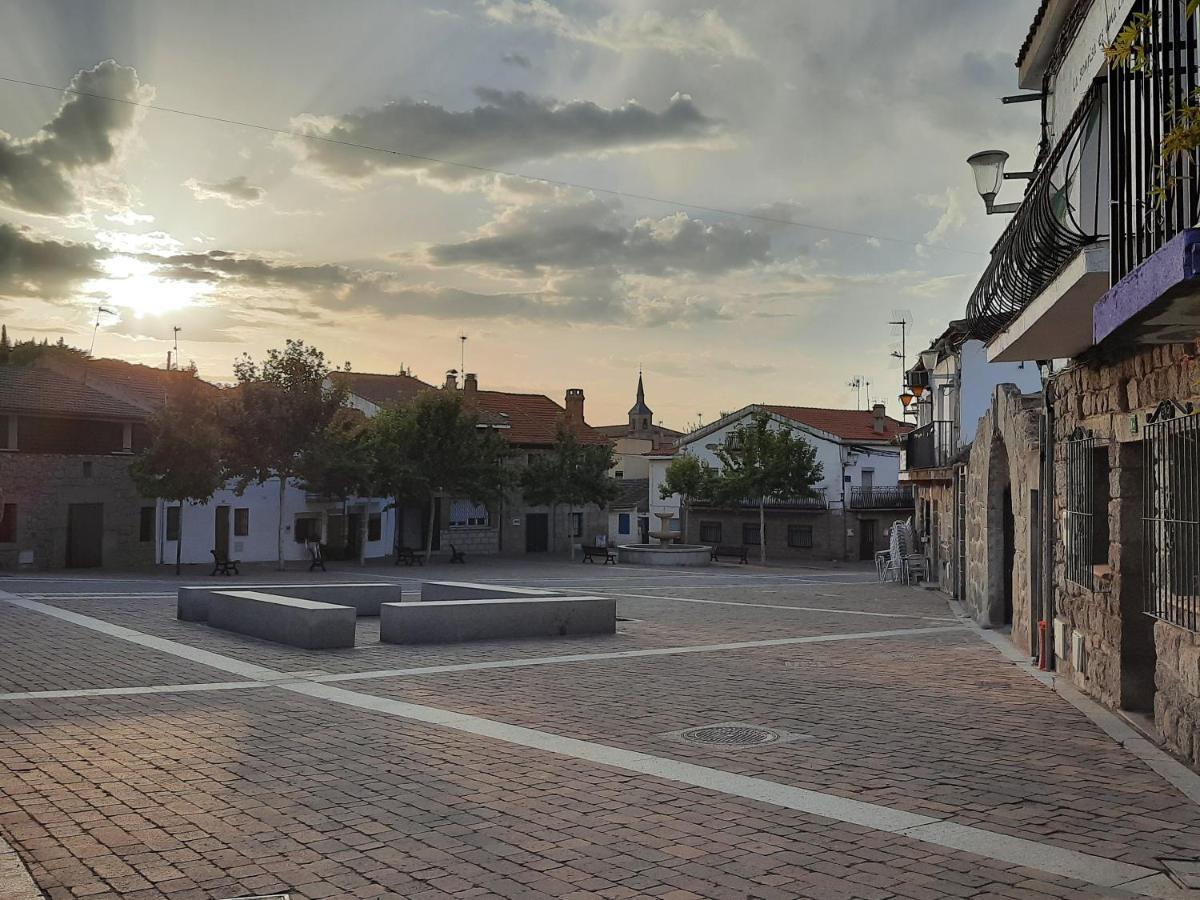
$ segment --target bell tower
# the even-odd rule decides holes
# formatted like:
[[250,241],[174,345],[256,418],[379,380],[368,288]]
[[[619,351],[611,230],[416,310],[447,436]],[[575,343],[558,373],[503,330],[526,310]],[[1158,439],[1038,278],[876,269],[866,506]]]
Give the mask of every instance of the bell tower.
[[652,411],[646,404],[642,373],[639,369],[639,374],[635,404],[628,412],[630,434],[636,435],[649,435],[652,429],[653,417]]

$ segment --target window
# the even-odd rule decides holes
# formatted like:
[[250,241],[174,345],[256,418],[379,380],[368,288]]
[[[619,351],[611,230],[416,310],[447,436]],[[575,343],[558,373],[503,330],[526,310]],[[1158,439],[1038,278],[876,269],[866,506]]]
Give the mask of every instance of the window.
[[166,541],[178,541],[180,537],[180,520],[181,508],[178,506],[167,507],[166,514]]
[[380,513],[371,513],[368,519],[368,532],[367,537],[368,541],[379,541],[382,537],[382,517]]
[[452,500],[450,506],[450,515],[449,524],[451,528],[458,527],[489,526],[489,514],[485,504],[475,503],[469,500]]
[[668,528],[669,532],[676,533],[680,533],[681,524],[679,518],[671,518],[668,523]]
[[626,513],[620,513],[618,516],[618,533],[622,535],[630,535],[631,519],[630,514]]
[[744,523],[742,527],[742,544],[749,546],[758,546],[760,543],[760,533],[758,524]]
[[619,480],[623,479],[624,475],[623,470],[616,470],[614,474],[615,478]]
[[145,506],[140,508],[139,531],[139,542],[151,542],[154,540],[155,520],[156,522],[155,509],[153,506]]
[[82,464],[82,476],[85,478],[91,478],[93,474],[93,461],[84,461]]
[[1065,443],[1067,462],[1066,509],[1066,533],[1067,580],[1088,590],[1094,590],[1093,567],[1108,563],[1109,540],[1108,529],[1109,465],[1107,445],[1099,446],[1090,432],[1078,428]]
[[250,509],[245,507],[234,508],[233,514],[234,526],[234,535],[240,537],[248,536],[249,532]]
[[13,503],[5,503],[0,510],[0,543],[17,543],[17,505]]
[[793,524],[788,526],[788,547],[810,549],[813,547],[813,529],[811,525],[797,525]]
[[571,516],[571,535],[574,537],[582,537],[583,521],[583,512],[573,512],[569,515]]
[[719,544],[722,539],[722,523],[718,521],[701,521],[700,526],[700,542],[708,544]]
[[294,539],[296,543],[320,542],[320,520],[312,516],[297,516],[294,521]]
[[1200,632],[1200,465],[1200,416],[1181,414],[1174,404],[1165,404],[1147,419],[1143,442],[1145,554],[1145,613],[1193,632]]

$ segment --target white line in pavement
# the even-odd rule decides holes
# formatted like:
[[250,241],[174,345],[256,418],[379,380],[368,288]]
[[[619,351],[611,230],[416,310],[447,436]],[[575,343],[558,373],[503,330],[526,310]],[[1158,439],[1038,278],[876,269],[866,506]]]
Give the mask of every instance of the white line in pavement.
[[432,707],[379,697],[330,685],[292,679],[289,675],[92,618],[1,592],[0,599],[113,637],[233,673],[275,683],[275,687],[305,696],[437,726],[680,783],[898,835],[1107,887],[1120,886],[1151,896],[1160,896],[1157,870],[912,813],[906,811],[711,768]]
[[654,648],[598,653],[523,658],[431,666],[318,676],[309,680],[323,683],[504,668],[511,668],[581,662],[687,654],[867,639],[874,639],[948,632],[960,630],[960,625],[889,630],[883,631],[819,635],[716,644]]
[[740,606],[768,609],[831,613],[847,615],[924,620],[928,621],[949,622],[957,621],[952,617],[923,616],[916,614],[888,613],[830,608],[795,606],[777,604],[751,603],[739,601],[729,601],[613,592],[595,588],[587,588],[592,592],[627,598],[684,602],[689,603]]
[[5,701],[116,696],[130,696],[150,694],[181,693],[231,690],[272,686],[268,681],[240,681],[238,682],[217,682],[106,688],[48,690],[6,693],[0,694],[0,701]]

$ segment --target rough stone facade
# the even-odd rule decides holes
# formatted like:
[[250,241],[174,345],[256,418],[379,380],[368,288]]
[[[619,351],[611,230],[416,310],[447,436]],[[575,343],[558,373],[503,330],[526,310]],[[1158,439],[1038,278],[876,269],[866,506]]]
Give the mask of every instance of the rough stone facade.
[[[11,452],[0,454],[0,502],[16,505],[16,542],[0,544],[0,568],[14,569],[21,565],[38,569],[58,569],[68,565],[68,523],[71,504],[102,504],[101,563],[106,567],[153,565],[155,556],[154,527],[149,540],[141,540],[141,509],[156,504],[139,495],[129,474],[130,456],[118,454],[64,454]],[[22,562],[21,556],[32,552],[32,562]]]
[[[1036,625],[1032,602],[1034,591],[1033,541],[1038,512],[1032,493],[1040,488],[1040,426],[1041,394],[1023,395],[1014,385],[999,385],[993,403],[978,425],[967,468],[966,553],[966,595],[963,600],[976,621],[988,628],[1002,628],[1011,625],[1011,638],[1018,648],[1032,656],[1036,651]],[[1006,550],[1005,500],[1012,517],[1011,548]],[[1005,591],[1011,588],[1011,613],[1007,610]],[[1011,572],[1007,563],[1011,555]]]
[[[1063,631],[1063,646],[1056,647],[1058,669],[1083,690],[1109,706],[1148,711],[1152,702],[1156,727],[1162,740],[1178,754],[1200,764],[1200,636],[1169,623],[1152,619],[1143,612],[1147,584],[1143,560],[1144,483],[1142,437],[1146,416],[1163,400],[1200,401],[1198,343],[1146,347],[1075,365],[1055,378],[1055,483],[1054,514],[1057,527],[1054,576],[1056,617]],[[1109,539],[1106,558],[1094,550],[1092,584],[1080,586],[1068,580],[1065,543],[1068,471],[1066,443],[1077,427],[1090,431],[1099,461],[1108,465],[1108,496],[1094,498],[1094,510],[1107,512]],[[1076,645],[1083,650],[1083,666],[1076,652]]]
[[929,581],[937,584],[940,589],[952,596],[956,595],[954,560],[955,556],[955,483],[952,469],[938,469],[938,478],[913,482],[915,503],[914,524],[921,540]]

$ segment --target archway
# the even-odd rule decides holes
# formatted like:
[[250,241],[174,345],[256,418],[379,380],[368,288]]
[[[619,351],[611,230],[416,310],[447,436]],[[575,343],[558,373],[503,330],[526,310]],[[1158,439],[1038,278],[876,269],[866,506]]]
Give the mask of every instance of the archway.
[[987,625],[997,628],[1011,626],[1013,622],[1014,595],[1015,535],[1015,523],[1008,451],[1002,439],[997,436],[992,441],[988,465],[987,520],[988,579],[987,588]]

